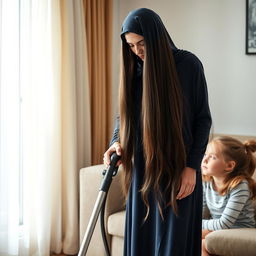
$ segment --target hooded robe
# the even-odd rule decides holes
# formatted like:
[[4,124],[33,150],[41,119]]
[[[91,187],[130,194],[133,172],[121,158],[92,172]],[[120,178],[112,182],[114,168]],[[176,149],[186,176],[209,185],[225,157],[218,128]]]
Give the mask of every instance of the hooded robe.
[[[177,49],[165,28],[159,16],[151,10],[144,8],[131,11],[123,22],[121,37],[125,43],[125,33],[132,32],[140,35],[144,37],[145,42],[153,42],[158,39],[161,33],[167,33],[174,58],[184,100],[183,105],[184,118],[183,119],[183,137],[186,150],[186,166],[196,170],[196,185],[192,194],[181,200],[177,200],[178,210],[178,216],[175,215],[171,207],[168,207],[163,210],[164,219],[161,218],[154,193],[150,191],[148,197],[150,208],[149,217],[144,221],[146,213],[146,206],[142,200],[140,190],[143,184],[145,165],[143,151],[141,125],[141,105],[143,90],[142,76],[143,74],[143,62],[137,56],[134,81],[135,136],[135,146],[132,175],[132,179],[126,204],[126,214],[124,248],[124,256],[197,256],[201,255],[202,202],[202,184],[200,168],[200,164],[208,142],[209,133],[211,125],[211,117],[208,102],[207,86],[204,75],[203,67],[199,59],[193,54],[187,51]],[[110,145],[119,140],[119,118],[117,118],[116,124]]]

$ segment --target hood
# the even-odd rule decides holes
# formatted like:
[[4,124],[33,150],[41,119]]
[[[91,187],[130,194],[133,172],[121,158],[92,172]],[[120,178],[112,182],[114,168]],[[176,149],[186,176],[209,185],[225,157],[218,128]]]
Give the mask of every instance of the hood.
[[125,39],[125,33],[130,32],[138,34],[144,37],[145,42],[148,44],[148,43],[153,44],[162,37],[160,36],[166,33],[168,37],[170,42],[170,45],[173,50],[177,49],[173,42],[162,21],[158,14],[151,10],[146,8],[141,8],[132,11],[128,14],[124,21],[122,26],[121,37],[123,41],[127,41]]

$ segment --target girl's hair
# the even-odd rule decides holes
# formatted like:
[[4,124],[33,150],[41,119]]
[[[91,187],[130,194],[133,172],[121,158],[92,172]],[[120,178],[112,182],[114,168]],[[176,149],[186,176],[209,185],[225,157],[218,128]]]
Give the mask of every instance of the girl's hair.
[[[160,213],[163,219],[163,208],[170,205],[177,215],[177,208],[176,197],[180,184],[180,177],[185,164],[186,155],[182,132],[183,107],[182,106],[183,99],[172,50],[170,46],[171,42],[167,30],[163,29],[155,36],[156,40],[149,40],[144,36],[145,46],[143,76],[142,109],[141,124],[143,147],[145,162],[145,170],[144,181],[141,190],[142,197],[147,209],[145,220],[148,216],[149,212],[149,205],[148,196],[151,189],[155,192],[157,202]],[[134,121],[135,117],[134,96],[134,78],[136,74],[136,57],[130,49],[128,44],[124,40],[122,41],[121,64],[121,76],[119,96],[120,110],[120,139],[123,150],[122,157],[122,162],[125,170],[124,185],[125,195],[127,195],[131,183],[132,173],[132,160],[134,155],[135,133],[135,125]]]
[[[238,140],[231,137],[225,136],[220,137],[216,137],[209,143],[213,143],[218,145],[220,149],[222,155],[225,161],[235,161],[235,166],[233,170],[227,174],[224,183],[225,184],[220,194],[225,195],[229,191],[238,185],[242,180],[247,179],[251,193],[251,196],[254,200],[256,197],[256,183],[252,176],[254,173],[256,166],[256,159],[253,154],[256,150],[256,140],[248,140],[243,143]],[[203,177],[204,181],[212,178],[204,175]]]

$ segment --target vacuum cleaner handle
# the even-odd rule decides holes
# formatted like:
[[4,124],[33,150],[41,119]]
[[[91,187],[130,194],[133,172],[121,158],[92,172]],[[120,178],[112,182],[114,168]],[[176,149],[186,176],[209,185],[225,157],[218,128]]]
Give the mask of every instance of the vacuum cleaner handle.
[[118,168],[117,163],[121,157],[114,152],[111,156],[111,161],[107,171],[103,171],[105,172],[105,175],[101,186],[100,191],[108,192],[110,185],[112,181],[112,177],[116,175],[117,173]]
[[78,255],[78,256],[82,256],[86,255],[92,235],[100,212],[102,209],[103,204],[112,181],[112,177],[115,176],[118,170],[118,166],[116,166],[118,161],[121,157],[115,153],[114,152],[111,156],[111,161],[109,166],[105,173],[105,175],[95,204],[84,236]]

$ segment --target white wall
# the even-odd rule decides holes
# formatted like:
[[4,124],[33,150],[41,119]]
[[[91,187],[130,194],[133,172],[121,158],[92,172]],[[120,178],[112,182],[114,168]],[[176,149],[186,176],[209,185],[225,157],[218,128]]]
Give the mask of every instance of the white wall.
[[[114,37],[114,84],[116,87],[112,95],[117,99],[117,90],[119,78],[119,55],[120,39],[119,34],[122,22],[130,10],[141,7],[151,8],[160,15],[170,34],[177,47],[191,51],[199,57],[204,65],[206,78],[208,83],[208,87],[210,104],[213,120],[213,133],[219,133],[249,135],[256,135],[256,66],[256,55],[245,55],[245,0],[140,0],[114,0],[115,11],[114,18],[115,22]],[[118,108],[114,106],[114,112]]]

